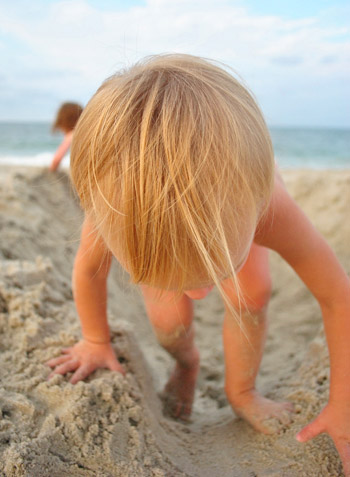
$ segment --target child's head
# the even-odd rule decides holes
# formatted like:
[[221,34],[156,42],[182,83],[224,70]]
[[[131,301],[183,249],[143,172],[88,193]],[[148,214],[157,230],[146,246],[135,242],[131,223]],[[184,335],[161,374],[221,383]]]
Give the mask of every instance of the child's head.
[[207,286],[229,276],[233,276],[251,241],[256,225],[270,198],[273,184],[274,164],[271,142],[262,114],[250,93],[233,77],[223,69],[203,59],[186,55],[165,55],[150,58],[106,80],[87,105],[75,133],[71,155],[72,178],[84,209],[92,219],[111,250],[130,274],[132,282],[158,287],[184,290]]
[[52,131],[55,132],[60,130],[66,133],[72,131],[75,127],[80,116],[83,110],[83,109],[79,104],[71,102],[66,102],[61,105],[58,111],[54,122],[52,126]]

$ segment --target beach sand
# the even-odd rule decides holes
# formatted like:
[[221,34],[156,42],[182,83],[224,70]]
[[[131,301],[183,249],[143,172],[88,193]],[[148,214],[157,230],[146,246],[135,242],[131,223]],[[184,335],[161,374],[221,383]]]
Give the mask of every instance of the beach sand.
[[[114,345],[127,371],[126,378],[106,370],[98,370],[86,381],[73,386],[59,375],[48,381],[49,368],[44,364],[49,358],[59,355],[62,348],[73,344],[80,336],[79,324],[73,304],[70,279],[82,216],[65,173],[50,174],[44,170],[2,167],[0,183],[0,408],[0,475],[33,477],[50,476],[173,477],[180,476],[203,477],[325,477],[342,475],[340,461],[330,438],[324,434],[304,445],[294,440],[297,431],[316,416],[327,400],[329,381],[328,359],[320,312],[316,302],[289,266],[271,252],[271,263],[274,286],[269,312],[270,324],[269,336],[257,385],[265,395],[278,400],[292,400],[297,410],[293,425],[278,436],[265,436],[257,433],[246,423],[234,415],[227,403],[224,391],[224,368],[221,335],[223,305],[215,290],[195,307],[197,338],[202,358],[192,420],[188,425],[164,417],[158,395],[172,367],[171,360],[155,341],[149,326],[138,290],[128,283],[128,278],[114,262],[109,282],[109,315]],[[350,171],[282,171],[289,190],[333,247],[348,273],[350,265]]]

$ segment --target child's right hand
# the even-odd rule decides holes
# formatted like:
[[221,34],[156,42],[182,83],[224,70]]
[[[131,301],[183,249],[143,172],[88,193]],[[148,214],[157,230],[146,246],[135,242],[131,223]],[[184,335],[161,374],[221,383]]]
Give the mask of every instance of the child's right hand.
[[101,344],[93,343],[83,339],[72,347],[68,348],[62,350],[63,355],[49,360],[46,364],[54,369],[47,378],[49,379],[56,374],[64,374],[75,371],[69,382],[75,384],[79,381],[83,380],[98,368],[107,368],[113,371],[117,371],[125,375],[125,371],[119,362],[113,349],[110,342]]

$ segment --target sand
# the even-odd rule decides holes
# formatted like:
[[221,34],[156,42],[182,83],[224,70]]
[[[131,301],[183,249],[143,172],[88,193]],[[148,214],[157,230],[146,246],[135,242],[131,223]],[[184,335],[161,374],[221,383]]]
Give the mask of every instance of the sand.
[[[1,168],[0,186],[0,475],[8,477],[74,476],[153,477],[177,476],[200,477],[325,477],[342,475],[340,462],[330,437],[323,435],[304,445],[294,439],[298,430],[316,416],[327,400],[329,379],[328,360],[320,313],[317,303],[294,273],[278,256],[271,254],[274,288],[270,311],[269,336],[257,386],[270,398],[292,400],[298,411],[290,428],[278,436],[265,436],[257,433],[246,423],[234,415],[226,401],[223,382],[224,365],[221,338],[223,306],[215,290],[204,300],[196,304],[197,339],[202,358],[192,420],[188,425],[163,416],[159,394],[172,366],[171,360],[155,341],[149,326],[138,290],[128,284],[127,277],[114,262],[109,282],[109,313],[114,345],[127,371],[126,378],[106,370],[98,370],[86,381],[73,386],[61,375],[47,381],[49,370],[44,362],[59,354],[61,348],[73,344],[81,335],[72,297],[70,279],[82,215],[72,193],[66,173],[50,174],[42,169]],[[350,171],[282,171],[289,190],[334,248],[340,260],[349,273],[350,263]]]

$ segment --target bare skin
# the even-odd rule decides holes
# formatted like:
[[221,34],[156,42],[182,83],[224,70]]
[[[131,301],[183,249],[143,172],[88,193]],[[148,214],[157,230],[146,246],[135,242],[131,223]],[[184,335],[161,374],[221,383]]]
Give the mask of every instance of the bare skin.
[[[270,292],[270,281],[268,263],[268,253],[266,249],[253,244],[243,267],[238,276],[245,304],[250,308],[242,315],[242,324],[233,317],[230,308],[226,307],[223,335],[225,355],[226,381],[226,390],[227,396],[236,414],[245,419],[258,431],[268,434],[278,432],[292,421],[293,404],[289,403],[278,403],[264,397],[254,388],[263,352],[267,329],[266,310]],[[173,292],[166,292],[159,298],[159,291],[150,287],[142,287],[147,312],[160,344],[175,358],[175,367],[165,388],[163,395],[165,399],[167,413],[177,418],[188,419],[191,412],[199,363],[199,355],[194,343],[194,335],[192,325],[193,311],[190,299],[202,299],[209,293],[212,287],[187,291],[178,299]],[[234,283],[228,279],[222,283],[226,296],[234,308],[239,308]]]
[[239,302],[233,280],[225,280],[222,285],[229,302],[237,312],[237,316],[233,316],[231,308],[226,305],[225,317],[223,328],[223,338],[225,358],[226,381],[225,388],[228,399],[236,414],[248,421],[257,430],[266,434],[277,433],[292,421],[293,404],[289,403],[282,403],[273,401],[262,396],[255,388],[255,383],[262,357],[267,333],[267,309],[271,288],[268,259],[268,250],[253,243],[248,258],[238,276],[242,296],[241,303],[240,320],[239,317]]
[[83,225],[80,245],[76,256],[73,273],[73,288],[75,304],[81,321],[83,339],[70,348],[62,350],[63,356],[51,359],[47,363],[53,370],[49,376],[49,378],[57,374],[73,373],[70,382],[74,384],[84,379],[96,369],[105,368],[125,374],[124,370],[119,362],[110,342],[110,335],[108,323],[106,306],[107,300],[107,279],[111,264],[111,255],[106,248],[103,241],[95,236],[93,227],[87,218]]
[[55,153],[49,168],[50,171],[53,172],[57,170],[60,164],[64,157],[67,153],[70,148],[72,142],[73,136],[73,131],[68,131],[62,130],[63,134],[64,132],[64,137],[61,143]]
[[105,367],[113,371],[117,371],[124,375],[125,371],[121,365],[116,359],[114,351],[110,343],[91,343],[86,340],[82,340],[70,348],[62,349],[63,356],[51,359],[47,363],[48,366],[56,369],[49,375],[48,380],[55,374],[66,374],[73,371],[74,373],[70,380],[71,384],[75,384],[89,376],[96,369]]
[[[281,181],[277,176],[274,191],[267,215],[257,228],[254,239],[255,245],[274,250],[290,265],[304,282],[319,303],[322,312],[330,357],[331,376],[329,402],[316,419],[301,430],[296,437],[298,441],[305,442],[321,433],[326,432],[331,436],[342,460],[345,476],[350,477],[350,346],[350,284],[349,279],[330,248],[285,190]],[[266,278],[256,282],[256,269],[254,274],[248,273],[248,260],[239,275],[241,286],[246,278],[247,282],[243,287],[247,303],[247,309],[257,321],[246,319],[245,326],[250,341],[244,340],[226,309],[224,331],[225,359],[227,371],[226,387],[229,400],[237,413],[245,418],[258,430],[268,433],[281,428],[292,418],[286,415],[291,411],[290,405],[272,402],[258,394],[255,388],[255,377],[259,367],[266,331],[266,319],[263,312],[268,302],[266,283]],[[53,368],[52,374],[64,374],[69,371],[74,372],[73,382],[83,379],[99,366],[122,371],[113,349],[107,345],[110,341],[106,309],[106,282],[110,264],[111,253],[100,239],[96,244],[92,225],[87,218],[84,224],[81,242],[74,268],[74,296],[82,326],[83,340],[70,349],[70,364],[60,361],[50,361],[49,365]],[[194,289],[186,292],[176,307],[170,302],[158,306],[153,303],[153,311],[147,310],[160,342],[176,359],[175,371],[166,387],[175,402],[175,415],[188,416],[192,404],[197,364],[197,354],[191,333],[192,314],[190,300],[203,298],[207,292]],[[180,382],[186,382],[186,393],[181,390]],[[235,307],[235,298],[232,292],[229,299]],[[90,344],[97,344],[93,351]]]
[[177,418],[187,421],[191,415],[194,398],[196,383],[199,370],[199,352],[194,346],[187,358],[188,363],[184,364],[180,364],[177,360],[174,369],[168,381],[165,386],[162,396],[164,404],[164,413],[176,418]]
[[165,387],[162,395],[165,413],[177,418],[188,420],[192,410],[196,382],[199,369],[199,352],[194,343],[193,312],[192,300],[184,294],[178,298],[174,292],[166,291],[159,297],[159,291],[147,286],[141,286],[147,312],[155,333],[160,343],[171,355],[175,360],[174,369]]
[[242,315],[242,326],[227,310],[223,327],[223,336],[226,368],[226,393],[229,401],[235,413],[251,424],[257,431],[267,434],[278,433],[291,423],[294,409],[293,404],[286,402],[278,402],[265,398],[256,390],[255,383],[261,360],[266,334],[266,311],[264,310],[257,314],[251,315],[247,313]]
[[331,374],[329,402],[316,418],[299,432],[296,437],[299,442],[305,442],[324,432],[328,433],[332,438],[342,460],[345,477],[350,477],[350,348],[348,344],[350,340],[350,283],[349,278],[337,260],[332,250],[288,194],[281,180],[277,176],[272,200],[264,223],[260,225],[255,236],[255,242],[263,246],[277,251],[280,255],[296,272],[317,300],[321,309],[330,357],[330,370]]

